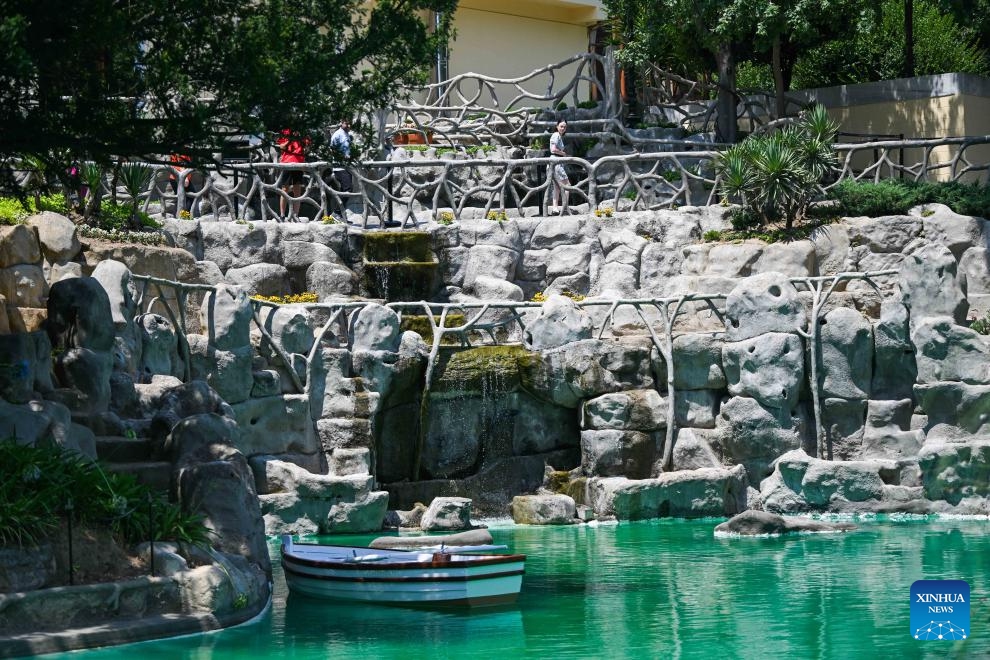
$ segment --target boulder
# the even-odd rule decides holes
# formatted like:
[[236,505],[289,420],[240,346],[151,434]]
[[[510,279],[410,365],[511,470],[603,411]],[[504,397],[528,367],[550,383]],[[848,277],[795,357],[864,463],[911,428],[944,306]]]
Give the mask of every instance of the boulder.
[[175,330],[170,322],[164,316],[149,313],[136,317],[135,322],[141,343],[141,358],[139,370],[143,380],[148,383],[154,375],[182,376],[182,363],[178,354],[178,345]]
[[48,293],[48,284],[42,267],[32,264],[19,264],[6,268],[0,269],[0,295],[4,296],[8,303],[21,307],[29,307],[34,308],[43,307]]
[[741,341],[727,342],[722,346],[722,361],[728,384],[729,393],[735,396],[754,398],[767,407],[790,411],[795,407],[804,378],[804,347],[802,339],[798,335],[778,332],[770,332]]
[[804,329],[807,324],[806,312],[798,297],[798,292],[783,273],[769,272],[744,279],[726,297],[727,341],[740,341],[750,339],[769,332],[782,333],[792,333],[799,329]]
[[167,443],[174,460],[173,485],[178,500],[186,510],[198,512],[204,517],[204,524],[212,533],[214,546],[220,551],[243,556],[270,576],[271,571],[264,526],[252,472],[244,456],[232,448],[237,426],[213,413],[185,418],[172,428]]
[[551,278],[588,272],[591,259],[591,246],[585,242],[573,245],[562,245],[552,249],[547,259],[547,276]]
[[311,323],[311,314],[303,305],[280,305],[274,308],[269,307],[263,308],[260,315],[265,329],[280,348],[287,354],[298,354],[307,355],[312,347],[315,339]]
[[388,351],[392,352],[397,351],[401,337],[401,333],[398,316],[392,309],[372,303],[364,306],[353,315],[349,331],[349,339],[352,351]]
[[757,486],[761,479],[770,474],[774,460],[788,451],[801,448],[804,422],[802,418],[786,410],[766,407],[755,399],[746,397],[732,397],[722,404],[716,423],[716,430],[711,440],[717,445],[724,462],[744,465],[752,485]]
[[307,290],[316,293],[320,301],[326,301],[349,296],[355,293],[359,287],[357,275],[347,267],[334,262],[318,261],[312,263],[307,269],[305,278]]
[[673,341],[674,385],[678,390],[722,389],[728,384],[722,367],[722,353],[723,339],[714,333],[686,333],[676,336]]
[[595,512],[599,517],[613,516],[621,520],[634,520],[669,517],[692,518],[715,516],[730,516],[745,510],[747,499],[746,475],[743,467],[738,465],[731,468],[708,468],[665,473],[654,479],[635,480],[617,477],[590,480],[588,486]]
[[584,429],[603,430],[612,429],[623,430],[654,431],[666,425],[666,402],[655,389],[646,390],[629,390],[621,392],[606,394],[588,401],[584,404],[583,411]]
[[[922,473],[922,481],[925,497],[934,500],[943,500],[953,505],[958,505],[969,500],[981,499],[983,510],[973,510],[969,512],[986,515],[990,509],[986,501],[990,494],[990,441],[985,438],[962,443],[938,443],[926,444],[919,453],[918,464]],[[981,507],[979,501],[968,506]]]
[[871,391],[874,341],[871,323],[858,311],[843,306],[827,313],[821,321],[821,369],[822,395],[826,397],[839,397],[849,399],[867,399]]
[[514,497],[509,509],[515,524],[542,525],[565,525],[577,522],[576,513],[576,506],[573,498],[562,494],[551,494],[547,495],[526,495]]
[[856,525],[843,522],[831,522],[793,517],[786,518],[779,515],[764,511],[747,510],[734,516],[729,520],[716,526],[714,533],[716,537],[747,536],[779,536],[787,534],[830,533],[851,531],[857,529]]
[[308,400],[305,394],[271,396],[263,398],[251,398],[241,402],[231,404],[233,415],[240,429],[235,445],[245,456],[292,454],[316,454],[321,448],[308,407]]
[[520,287],[508,281],[482,275],[480,275],[475,278],[472,288],[475,296],[484,301],[515,301],[520,302],[524,300],[523,290]]
[[593,327],[589,316],[571,300],[563,296],[551,295],[543,306],[539,317],[529,324],[524,334],[524,345],[532,350],[543,350],[567,345],[577,341],[591,338]]
[[601,477],[622,476],[639,479],[648,477],[657,454],[657,443],[653,435],[638,431],[606,430],[583,430],[581,434],[581,451],[582,471],[584,475]]
[[36,264],[40,262],[42,257],[41,248],[39,243],[37,230],[33,227],[26,224],[18,224],[14,225],[0,226],[0,270],[23,264]]
[[328,533],[367,533],[381,530],[388,506],[389,496],[386,491],[374,491],[369,493],[360,500],[353,502],[340,502],[333,505],[328,513],[326,527]]
[[674,471],[695,470],[705,468],[721,467],[721,463],[708,442],[692,429],[688,428],[678,428],[677,431],[672,454],[672,459]]
[[971,384],[990,384],[990,346],[984,341],[983,336],[967,327],[956,325],[950,317],[927,317],[913,324],[911,337],[916,349],[917,383],[932,383],[940,381],[959,381]]
[[881,305],[880,318],[874,326],[874,365],[872,371],[871,389],[873,398],[880,399],[901,399],[912,396],[912,386],[917,376],[915,349],[910,337],[910,321],[907,307],[898,302],[885,301]]
[[195,380],[204,380],[228,403],[237,403],[249,398],[253,385],[252,371],[253,357],[253,350],[251,346],[243,346],[226,350],[219,349],[209,343],[209,337],[202,335],[187,335],[190,355],[190,368],[191,378]]
[[425,531],[453,531],[470,529],[475,526],[470,522],[471,514],[472,500],[461,497],[437,497],[430,504],[421,521],[421,528]]
[[980,434],[990,432],[990,385],[972,385],[960,382],[939,382],[927,384],[915,384],[914,389],[914,398],[927,417],[927,429],[942,424],[956,427],[970,434]]
[[957,261],[948,248],[940,245],[929,245],[906,257],[900,269],[898,280],[904,305],[909,309],[912,328],[926,317],[937,316],[949,316],[958,324],[965,324],[969,305],[966,299],[965,277],[958,274]]
[[114,260],[105,260],[96,265],[92,273],[92,277],[97,280],[106,292],[110,302],[110,308],[114,325],[119,331],[127,327],[134,317],[136,313],[139,295],[137,283],[133,280],[131,272],[125,264]]
[[202,332],[206,334],[209,346],[227,351],[250,346],[250,333],[253,316],[252,307],[247,291],[239,286],[227,284],[218,284],[213,291],[207,294],[202,303],[200,316]]
[[475,245],[470,248],[464,273],[463,286],[467,288],[473,287],[475,281],[480,275],[508,281],[513,278],[520,258],[520,252],[509,248],[495,245]]
[[229,284],[242,287],[254,295],[271,296],[282,296],[290,293],[289,272],[283,265],[267,263],[257,263],[237,268],[230,268],[225,275],[225,281]]
[[36,228],[41,247],[47,260],[52,263],[67,262],[77,255],[81,248],[80,242],[77,235],[77,229],[74,223],[63,215],[52,212],[44,212],[28,217],[24,224]]
[[674,410],[677,427],[687,427],[701,429],[707,429],[714,428],[720,402],[724,395],[721,391],[711,390],[676,390],[675,395],[675,403]]

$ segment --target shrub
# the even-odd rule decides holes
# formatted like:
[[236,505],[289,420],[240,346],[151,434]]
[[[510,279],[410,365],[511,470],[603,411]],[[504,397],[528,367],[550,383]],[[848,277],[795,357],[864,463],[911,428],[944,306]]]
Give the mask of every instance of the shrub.
[[487,219],[491,221],[502,222],[508,220],[508,216],[504,210],[494,211],[496,210],[490,210],[487,214]]
[[437,216],[437,223],[443,225],[451,225],[454,221],[454,214],[449,211],[440,211]]
[[807,111],[795,124],[770,133],[752,136],[719,155],[715,162],[715,170],[722,178],[726,196],[738,201],[763,224],[784,223],[787,229],[803,219],[810,203],[821,190],[820,182],[837,164],[832,146],[838,126],[831,120],[823,106],[817,105]]
[[284,296],[270,296],[256,295],[252,296],[253,299],[280,304],[290,304],[313,303],[319,302],[318,294],[311,292],[304,292],[299,294],[292,294]]
[[594,211],[594,216],[601,218],[609,218],[613,217],[614,213],[614,209],[611,207],[603,207]]
[[984,185],[955,182],[920,182],[887,180],[876,183],[845,180],[838,183],[828,191],[830,197],[838,202],[841,213],[847,216],[866,216],[870,217],[906,214],[911,207],[926,203],[938,203],[946,205],[958,214],[990,218],[990,187]]
[[969,327],[978,333],[984,335],[990,335],[990,311],[983,318],[972,320]]
[[200,516],[183,512],[178,505],[170,503],[146,486],[138,483],[132,475],[104,471],[98,464],[59,447],[40,448],[17,444],[15,439],[0,440],[0,546],[31,546],[50,538],[58,528],[60,516],[66,515],[67,503],[72,505],[70,513],[75,519],[92,524],[106,526],[122,541],[132,543],[149,540],[153,515],[155,540],[174,540],[200,545],[208,543],[208,532]]
[[705,242],[715,242],[721,240],[721,232],[717,230],[709,230],[704,233],[702,237]]
[[5,197],[0,198],[0,225],[12,225],[21,224],[27,217],[30,213],[29,208],[25,208],[21,201],[13,198]]

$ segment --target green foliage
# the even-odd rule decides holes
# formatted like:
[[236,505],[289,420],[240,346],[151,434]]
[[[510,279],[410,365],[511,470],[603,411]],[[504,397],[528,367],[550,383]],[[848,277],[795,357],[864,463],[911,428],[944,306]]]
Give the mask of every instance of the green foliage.
[[839,210],[846,216],[862,216],[903,215],[914,206],[930,203],[945,204],[958,214],[990,218],[990,186],[952,182],[919,182],[887,180],[876,183],[868,182],[856,182],[846,180],[838,183],[829,190],[829,197],[839,202]]
[[260,135],[269,137],[287,126],[313,139],[313,151],[326,146],[323,128],[342,116],[357,116],[363,109],[387,107],[403,84],[423,81],[437,51],[452,35],[456,0],[380,0],[372,4],[359,0],[268,0],[264,2],[233,2],[229,0],[150,0],[109,3],[105,0],[8,0],[0,13],[0,73],[0,155],[35,153],[51,165],[64,161],[64,152],[78,159],[109,163],[113,156],[184,153],[197,164],[209,161],[211,153],[225,150],[230,135]]
[[124,542],[131,543],[149,540],[153,514],[155,540],[174,540],[200,545],[208,543],[208,533],[200,516],[183,512],[177,505],[171,504],[129,475],[106,472],[96,463],[56,446],[42,448],[19,445],[14,439],[0,440],[0,546],[32,546],[52,536],[58,528],[60,517],[68,514],[83,522],[107,527]]
[[0,225],[13,225],[22,223],[30,214],[30,209],[25,207],[23,203],[18,199],[7,197],[0,197]]
[[[794,69],[794,86],[800,88],[859,83],[901,77],[904,69],[904,3],[900,0],[884,0],[876,10],[862,12],[845,35],[809,50],[799,57]],[[978,35],[969,27],[978,13],[965,12],[965,20],[959,20],[931,0],[914,0],[913,24],[915,75],[923,75],[956,72],[986,75],[990,72],[990,62],[984,47],[979,44]]]
[[832,143],[838,128],[822,106],[814,106],[805,113],[796,124],[765,134],[751,136],[721,154],[715,162],[715,170],[721,177],[726,196],[740,202],[746,210],[749,218],[757,217],[761,226],[783,222],[789,230],[794,223],[802,220],[810,203],[819,192],[821,180],[836,164]]
[[990,335],[990,313],[988,313],[981,318],[977,319],[971,321],[969,327],[978,333],[984,335]]
[[721,232],[718,230],[709,230],[704,233],[702,237],[703,241],[708,242],[716,242],[721,240]]
[[20,224],[29,216],[40,211],[50,211],[62,214],[68,213],[69,205],[62,193],[51,193],[44,195],[40,195],[37,201],[33,198],[28,198],[21,200],[9,197],[0,197],[0,225],[7,225]]
[[599,104],[597,101],[591,100],[579,102],[576,107],[582,109],[596,109]]

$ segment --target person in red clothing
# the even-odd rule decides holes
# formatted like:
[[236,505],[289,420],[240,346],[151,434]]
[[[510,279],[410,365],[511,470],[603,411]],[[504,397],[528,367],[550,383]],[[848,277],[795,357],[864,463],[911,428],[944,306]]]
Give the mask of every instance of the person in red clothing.
[[[279,163],[306,163],[306,150],[309,146],[310,140],[299,135],[288,128],[284,128],[276,142],[276,146],[280,149]],[[304,179],[304,172],[300,170],[288,170],[283,175],[285,184],[282,189],[293,198],[292,207],[292,215],[298,218],[301,202],[301,197]],[[286,216],[287,197],[283,195],[280,199],[280,212],[283,218]]]

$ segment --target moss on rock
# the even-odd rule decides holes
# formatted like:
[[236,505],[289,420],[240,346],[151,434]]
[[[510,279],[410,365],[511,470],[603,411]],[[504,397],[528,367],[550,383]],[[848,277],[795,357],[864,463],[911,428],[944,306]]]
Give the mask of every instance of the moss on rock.
[[453,351],[441,356],[431,389],[433,392],[498,393],[511,392],[519,389],[521,384],[519,361],[531,355],[529,351],[519,346],[483,346],[459,351]]

